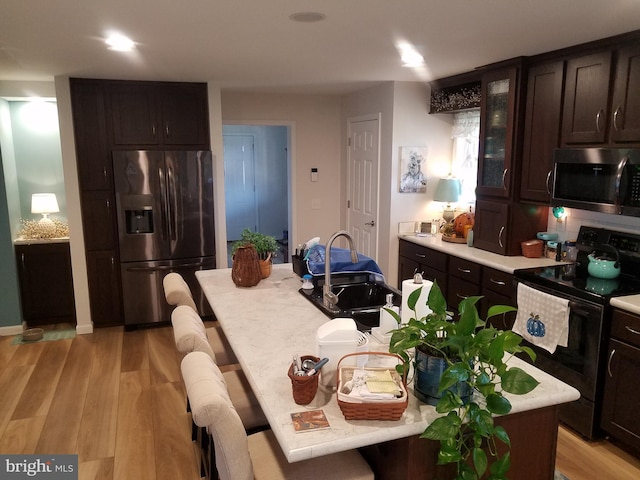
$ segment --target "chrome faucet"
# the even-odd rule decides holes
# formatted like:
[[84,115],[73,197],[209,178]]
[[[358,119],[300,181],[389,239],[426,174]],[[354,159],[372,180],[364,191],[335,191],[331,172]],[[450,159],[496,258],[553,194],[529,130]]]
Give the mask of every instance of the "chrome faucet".
[[334,311],[337,310],[336,305],[338,301],[338,296],[332,292],[331,283],[331,247],[336,238],[343,236],[348,240],[351,256],[351,260],[354,264],[358,262],[358,257],[356,249],[355,250],[353,239],[348,232],[344,230],[341,230],[334,233],[329,239],[326,244],[325,251],[325,276],[323,288],[323,305],[329,309]]

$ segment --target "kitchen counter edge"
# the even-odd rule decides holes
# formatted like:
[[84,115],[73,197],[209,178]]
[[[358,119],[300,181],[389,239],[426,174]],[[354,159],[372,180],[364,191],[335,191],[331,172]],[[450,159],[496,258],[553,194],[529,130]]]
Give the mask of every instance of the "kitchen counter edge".
[[539,267],[553,266],[565,263],[556,261],[545,257],[533,258],[529,258],[522,256],[506,256],[493,253],[473,247],[470,247],[463,243],[452,243],[443,241],[440,234],[422,237],[414,234],[401,234],[398,238],[454,256],[475,262],[482,265],[511,274],[516,270]]

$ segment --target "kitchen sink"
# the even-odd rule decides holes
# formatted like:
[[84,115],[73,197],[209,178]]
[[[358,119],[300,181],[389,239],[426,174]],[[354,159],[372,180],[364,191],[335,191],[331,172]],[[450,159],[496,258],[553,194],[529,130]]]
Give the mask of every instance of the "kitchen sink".
[[401,302],[401,292],[385,283],[378,276],[366,274],[349,274],[345,275],[331,274],[332,292],[339,298],[335,309],[331,309],[323,304],[323,294],[324,276],[314,278],[314,290],[299,289],[301,294],[326,315],[330,318],[353,318],[359,331],[370,331],[372,327],[379,326],[380,309],[386,304],[386,294],[393,294],[393,304],[399,306]]

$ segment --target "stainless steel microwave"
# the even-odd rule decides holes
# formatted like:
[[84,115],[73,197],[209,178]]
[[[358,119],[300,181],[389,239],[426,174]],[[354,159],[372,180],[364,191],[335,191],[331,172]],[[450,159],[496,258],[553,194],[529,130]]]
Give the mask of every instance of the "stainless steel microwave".
[[568,207],[614,214],[633,216],[640,216],[640,149],[596,148],[582,148],[580,149],[557,149],[554,154],[554,178],[551,205]]

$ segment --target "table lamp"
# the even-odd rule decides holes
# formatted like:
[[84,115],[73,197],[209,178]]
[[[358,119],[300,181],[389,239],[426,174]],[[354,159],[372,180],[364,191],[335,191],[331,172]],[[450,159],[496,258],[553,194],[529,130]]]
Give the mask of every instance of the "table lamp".
[[434,196],[434,201],[443,202],[447,202],[443,214],[443,219],[447,222],[453,221],[455,214],[450,202],[458,202],[461,191],[461,185],[458,179],[451,177],[446,178],[441,178],[438,183]]
[[51,229],[55,228],[53,221],[47,216],[51,213],[55,213],[59,212],[59,208],[55,193],[39,193],[32,195],[31,212],[35,214],[42,214],[42,219],[37,223],[44,229]]

